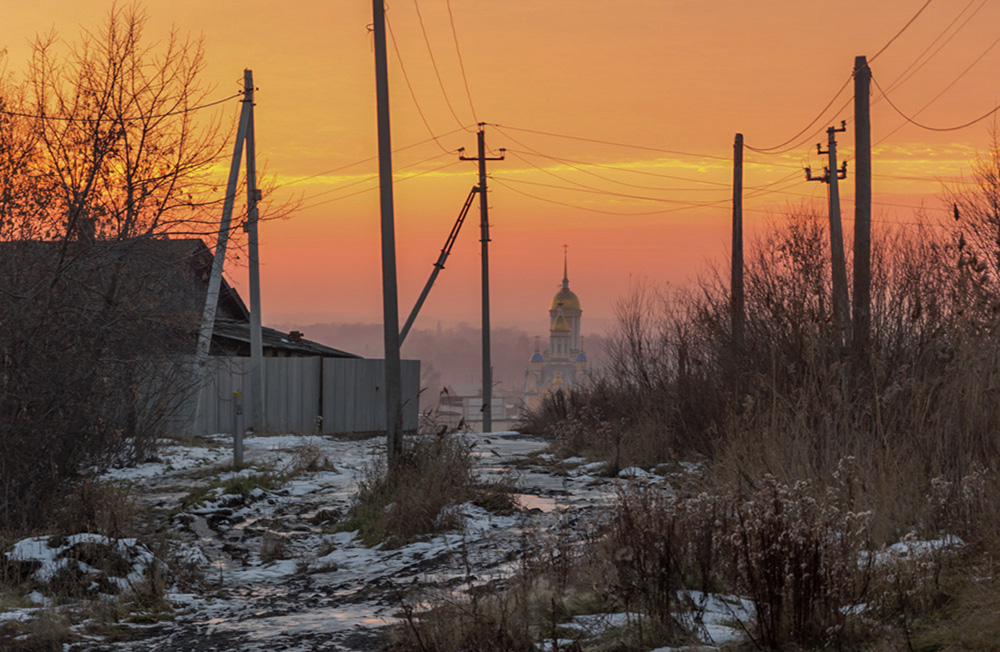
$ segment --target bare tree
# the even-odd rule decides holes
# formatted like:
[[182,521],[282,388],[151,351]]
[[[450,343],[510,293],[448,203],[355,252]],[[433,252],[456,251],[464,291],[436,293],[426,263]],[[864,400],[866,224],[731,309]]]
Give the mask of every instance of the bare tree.
[[143,44],[146,14],[134,5],[112,8],[100,31],[88,32],[65,55],[54,36],[37,40],[25,81],[0,78],[0,288],[0,532],[11,533],[44,526],[46,514],[72,486],[82,469],[138,460],[147,455],[174,407],[185,352],[190,352],[201,306],[186,295],[204,275],[203,246],[164,240],[167,235],[212,233],[218,220],[214,202],[220,201],[210,175],[226,144],[220,121],[196,110],[208,101],[198,76],[204,66],[202,44],[174,33],[156,47]]
[[155,49],[142,43],[147,14],[134,5],[112,8],[100,32],[83,32],[80,43],[62,57],[54,35],[35,40],[22,113],[38,116],[31,120],[42,165],[37,180],[53,199],[45,229],[48,236],[87,240],[122,239],[181,231],[204,231],[213,218],[204,212],[212,192],[211,166],[219,159],[224,146],[219,123],[194,110],[207,102],[207,91],[198,80],[205,63],[202,43],[172,32],[163,44]]
[[946,199],[952,204],[954,220],[952,224],[957,244],[960,244],[973,265],[981,265],[990,270],[994,283],[1000,283],[1000,126],[995,125],[991,128],[988,149],[972,163],[972,183],[961,187],[946,189]]

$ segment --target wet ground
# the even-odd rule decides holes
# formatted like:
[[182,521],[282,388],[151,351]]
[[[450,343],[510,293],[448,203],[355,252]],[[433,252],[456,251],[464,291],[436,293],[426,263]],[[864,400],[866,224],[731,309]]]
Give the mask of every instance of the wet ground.
[[437,536],[393,550],[364,547],[351,532],[332,532],[331,524],[348,510],[359,475],[384,443],[379,439],[352,441],[321,437],[253,437],[246,440],[246,460],[260,467],[280,470],[291,466],[298,455],[319,453],[333,468],[302,474],[270,490],[256,490],[244,500],[211,492],[201,503],[180,510],[181,499],[197,487],[232,478],[232,471],[210,472],[231,456],[228,439],[221,437],[202,445],[167,447],[158,462],[112,473],[113,478],[130,484],[153,519],[167,519],[175,535],[172,550],[196,568],[203,579],[169,595],[175,609],[171,619],[157,624],[135,626],[136,640],[114,643],[95,637],[70,646],[76,652],[103,650],[278,651],[350,650],[364,651],[384,649],[386,628],[397,620],[402,597],[422,588],[446,588],[459,591],[504,576],[514,568],[528,532],[542,532],[562,520],[593,514],[607,504],[614,485],[577,460],[553,466],[549,457],[526,459],[546,448],[547,441],[510,432],[472,435],[480,474],[489,475],[516,467],[520,486],[518,499],[523,508],[513,516],[496,516],[471,505],[461,506],[465,529]]

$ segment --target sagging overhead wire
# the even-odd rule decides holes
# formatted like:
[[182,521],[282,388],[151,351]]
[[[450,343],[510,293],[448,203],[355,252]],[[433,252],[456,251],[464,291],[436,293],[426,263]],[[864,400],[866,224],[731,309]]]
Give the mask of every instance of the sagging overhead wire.
[[562,134],[498,124],[488,123],[483,123],[502,129],[506,129],[528,133],[547,136],[626,148],[664,153],[681,156],[687,156],[697,158],[730,161],[728,157],[706,154],[702,154],[647,146],[616,142],[584,137]]
[[[745,147],[752,151],[763,154],[778,154],[787,152],[800,147],[806,142],[822,131],[811,133],[802,141],[791,144],[811,130],[816,123],[820,122],[830,108],[853,81],[853,72],[819,113],[802,129],[794,135],[781,143],[768,147],[754,147],[745,143]],[[888,48],[900,36],[909,28],[933,0],[927,0],[900,30],[873,56],[868,61],[869,65]],[[853,95],[834,115],[838,115],[853,101]]]
[[[364,176],[360,179],[326,190],[315,193],[304,198],[303,201],[311,199],[332,193],[370,181],[378,179],[378,173]],[[418,166],[423,164],[440,158],[444,156],[450,155],[450,153],[440,153],[425,159],[396,168],[394,172]]]
[[706,202],[699,202],[643,196],[617,192],[587,187],[576,188],[512,178],[493,175],[492,179],[501,179],[508,182],[578,192],[583,192],[602,195],[606,196],[661,203],[677,204],[689,207],[709,207],[727,204],[730,200],[728,198]]
[[440,89],[450,113],[461,128],[471,132],[473,129],[465,127],[459,118],[449,98],[439,71],[426,29],[421,14],[418,0],[414,0],[414,5],[425,45]]
[[976,124],[1000,111],[1000,104],[981,116],[962,124],[945,127],[935,127],[923,124],[916,121],[911,117],[905,113],[893,103],[891,99],[881,87],[873,74],[872,80],[876,87],[891,107],[902,117],[909,123],[926,130],[938,132],[946,132],[960,130]]
[[455,150],[449,150],[440,143],[439,138],[434,132],[429,123],[418,101],[413,87],[410,81],[397,43],[390,22],[386,14],[386,25],[406,85],[419,115],[426,129],[434,141],[442,151],[449,154],[457,151],[457,147]]
[[[790,138],[774,146],[758,148],[744,143],[745,148],[758,153],[765,154],[780,154],[801,147],[803,143],[799,142],[788,147],[789,144],[799,140],[799,138],[811,130],[816,123],[821,121],[829,109],[838,99],[844,91],[850,85],[853,80],[852,74],[837,91],[834,95],[819,113],[802,129]],[[842,108],[837,111],[838,114],[852,101],[849,99]],[[816,132],[812,132],[805,140],[809,140],[813,138]]]
[[242,93],[237,93],[228,97],[215,101],[191,107],[175,110],[160,114],[133,117],[93,118],[83,118],[52,116],[24,113],[0,109],[0,114],[46,121],[77,122],[93,123],[98,122],[110,122],[114,123],[131,122],[169,117],[175,115],[180,115],[197,111],[224,103],[242,96]]
[[609,215],[628,216],[645,216],[671,213],[690,209],[686,206],[668,209],[640,212],[627,212],[603,210],[560,201],[538,196],[527,192],[522,191],[509,185],[502,179],[494,177],[493,181],[511,191],[535,200],[585,211],[590,212]]
[[[274,188],[275,190],[299,183],[366,163],[372,161],[377,160],[378,156],[374,155],[369,157],[331,169],[306,176],[283,183]],[[418,142],[393,149],[392,152],[394,154],[414,148],[429,143],[434,142],[435,138],[431,137]],[[445,137],[456,133],[465,129],[466,127],[443,133],[438,137]],[[443,156],[445,154],[439,154],[432,158]],[[396,169],[403,169],[410,166],[404,166]],[[453,152],[447,152],[449,155]]]
[[[504,182],[504,179],[493,178],[496,183],[515,193],[534,200],[592,213],[630,217],[637,217],[668,214],[689,210],[690,206],[681,206],[662,210],[630,212],[605,210],[579,204],[557,200],[523,191]],[[887,220],[874,218],[871,222],[903,226],[911,226],[923,228],[940,226],[940,223],[898,220]],[[775,211],[771,209],[751,208],[744,206],[744,212],[772,215]],[[938,210],[947,212],[951,209],[939,209],[891,204],[879,204],[887,206],[911,209]],[[808,199],[816,199],[816,197],[808,195],[793,194]],[[852,222],[853,218],[845,215],[842,219],[846,222]],[[727,202],[714,202],[720,207]],[[714,207],[711,205],[705,205],[703,207]]]
[[[519,154],[544,158],[605,181],[632,188],[667,191],[687,190],[707,190],[705,189],[679,189],[628,183],[598,174],[581,166],[595,167],[629,173],[714,186],[716,190],[727,190],[731,188],[731,183],[654,172],[618,166],[569,159],[546,154],[529,146],[498,129],[504,136],[530,151],[524,152],[507,148],[506,151],[524,160]],[[767,187],[783,181],[783,179],[764,186],[754,187],[744,187],[748,190],[754,190]],[[798,165],[793,167],[797,170],[786,178],[800,175],[801,169]],[[541,169],[529,161],[525,161],[528,165]]]
[[[585,161],[572,160],[543,153],[538,150],[523,143],[510,135],[503,129],[522,131],[565,138],[620,146],[628,148],[650,150],[659,152],[678,153],[674,150],[667,150],[624,143],[617,143],[561,134],[553,134],[548,132],[491,124],[506,137],[526,148],[536,155],[562,163],[570,163],[611,169],[636,174],[729,187],[730,183],[705,180],[659,173]],[[747,190],[765,189],[801,174],[803,165],[776,162],[772,161],[764,162],[746,159],[745,164],[796,170],[783,179],[761,186],[744,188]],[[934,183],[968,183],[960,178],[938,178],[907,175],[873,174],[875,178],[911,181],[922,181]],[[716,159],[731,162],[728,158],[710,155],[685,152],[685,155]],[[581,172],[590,172],[580,168]]]
[[901,29],[878,51],[867,61],[870,64],[887,49],[891,46],[893,42],[907,30],[930,4],[934,0],[927,0]]
[[[607,182],[634,188],[664,192],[730,192],[731,184],[725,182],[653,173],[648,173],[655,176],[715,186],[711,188],[680,188],[657,186],[648,186],[624,182],[597,174],[576,165],[568,165],[573,169],[590,175]],[[506,151],[533,168],[568,183],[592,190],[598,189],[561,176],[552,171],[537,165],[521,156],[519,152],[508,148]],[[796,171],[778,180],[763,186],[745,186],[746,191],[764,191],[773,186],[801,176],[801,170]],[[535,155],[565,164],[564,160],[535,151]],[[625,168],[611,168],[627,172],[635,171]],[[587,162],[582,165],[592,165]],[[612,167],[599,165],[598,167]]]
[[464,63],[460,48],[452,10],[450,0],[446,0],[446,4],[450,22],[453,38],[466,93],[470,108],[476,123],[480,123],[473,102],[471,92],[469,87],[468,78],[465,71]]
[[[912,115],[917,116],[940,98],[965,76],[975,66],[995,47],[1000,43],[1000,37],[998,37],[967,67],[946,86],[930,100]],[[904,127],[908,122],[904,122],[879,140],[876,145],[880,144]],[[884,91],[880,97],[884,98],[888,101],[887,96]],[[890,84],[890,91],[893,89]]]
[[[528,162],[533,167],[562,181],[577,186],[576,188],[503,177],[496,177],[510,182],[551,188],[560,190],[581,192],[655,202],[679,204],[694,207],[703,207],[720,206],[728,203],[728,199],[699,202],[651,197],[647,197],[605,190],[576,182],[534,165]],[[743,199],[752,199],[775,194],[794,197],[812,199],[814,195],[789,191],[788,189],[802,184],[801,180],[797,180],[780,188],[773,187],[788,182],[793,177],[799,177],[799,173],[793,173],[764,186],[757,187],[755,191],[747,193]],[[874,205],[915,210],[922,208],[918,206],[880,202],[873,202]],[[650,188],[658,191],[669,192],[678,190],[669,188]],[[930,210],[945,210],[943,209],[926,209]]]
[[923,59],[924,55],[940,41],[977,0],[971,0],[939,34],[889,85],[888,90],[892,91],[908,81],[938,54],[971,20],[986,4],[989,0],[981,0],[980,4],[930,55]]
[[[393,177],[393,184],[397,184],[419,177],[437,172],[459,164],[461,162],[456,160],[438,167],[398,178]],[[304,206],[300,210],[307,210],[325,204],[373,191],[378,189],[378,185],[373,187],[364,189],[344,195],[332,198]],[[367,178],[362,181],[370,181],[378,178],[376,174],[375,176]],[[322,193],[318,193],[312,197],[318,196]],[[346,188],[348,186],[343,186],[338,189]],[[356,185],[360,182],[349,184]]]
[[[631,188],[664,192],[686,192],[727,191],[726,184],[720,182],[711,184],[725,187],[701,188],[667,188],[660,186],[651,186],[627,183],[598,174],[575,165],[562,163],[573,169],[604,181]],[[507,148],[505,151],[532,168],[566,182],[585,188],[594,188],[561,176],[551,170],[538,165],[521,156],[518,151]],[[557,159],[536,153],[536,155],[553,160]],[[699,180],[692,179],[690,180],[697,182]]]

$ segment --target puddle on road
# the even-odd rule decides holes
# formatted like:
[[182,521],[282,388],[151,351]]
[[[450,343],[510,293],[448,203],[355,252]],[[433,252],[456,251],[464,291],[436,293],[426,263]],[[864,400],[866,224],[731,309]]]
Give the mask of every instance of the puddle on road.
[[521,507],[527,510],[537,509],[544,513],[554,511],[560,507],[555,499],[532,494],[514,493],[513,497]]

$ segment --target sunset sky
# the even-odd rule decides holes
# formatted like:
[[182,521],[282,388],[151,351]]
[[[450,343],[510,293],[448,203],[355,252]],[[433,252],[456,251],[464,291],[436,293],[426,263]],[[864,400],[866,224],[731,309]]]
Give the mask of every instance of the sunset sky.
[[[584,332],[608,324],[614,303],[637,278],[683,287],[729,254],[732,141],[737,131],[757,148],[769,148],[797,136],[849,80],[855,55],[875,56],[921,8],[927,0],[847,0],[837,3],[747,0],[450,0],[464,77],[445,0],[418,0],[426,41],[413,0],[393,0],[387,5],[393,146],[394,154],[397,239],[401,313],[407,315],[476,176],[475,163],[459,162],[455,150],[475,151],[474,123],[487,122],[487,145],[508,150],[507,160],[490,164],[494,323],[545,333],[547,305],[562,276],[562,244],[570,246],[570,280],[583,305]],[[239,90],[243,68],[252,68],[258,89],[256,112],[258,158],[279,186],[276,198],[300,198],[302,207],[290,218],[261,225],[264,323],[305,326],[316,321],[380,321],[381,313],[374,72],[369,1],[172,0],[147,2],[149,39],[160,39],[171,26],[204,37],[208,63],[203,76],[219,99]],[[928,126],[951,127],[979,117],[1000,103],[1000,1],[935,0],[870,64],[875,78],[897,107]],[[935,132],[909,125],[873,89],[874,220],[911,225],[938,219],[944,182],[969,176],[969,161],[988,145],[990,119],[959,131]],[[803,179],[802,164],[821,170],[826,159],[814,153],[828,126],[850,120],[838,146],[843,157],[853,159],[851,83],[816,123],[776,156],[746,152],[746,219],[750,233],[789,208],[809,201],[825,212],[826,186]],[[0,44],[8,49],[8,71],[22,70],[30,39],[53,29],[71,43],[82,28],[97,28],[111,5],[103,0],[39,0],[6,6]],[[474,209],[416,327],[479,320],[478,213]],[[841,188],[846,232],[853,217],[853,165]],[[245,296],[245,268],[226,270]],[[236,120],[236,101],[223,109]]]

